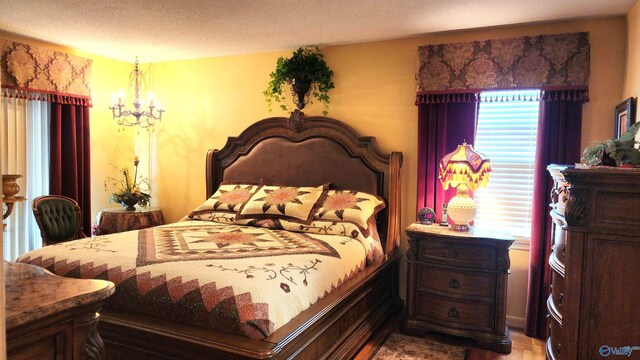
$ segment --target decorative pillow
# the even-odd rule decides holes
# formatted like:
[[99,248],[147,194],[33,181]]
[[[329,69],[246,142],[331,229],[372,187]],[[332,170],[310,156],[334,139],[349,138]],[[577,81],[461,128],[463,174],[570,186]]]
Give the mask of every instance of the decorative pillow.
[[201,205],[191,212],[188,217],[192,219],[198,218],[199,219],[204,219],[208,216],[202,216],[207,214],[214,213],[226,212],[235,214],[243,204],[247,202],[260,186],[257,184],[246,184],[222,183],[214,194]]
[[286,219],[291,221],[295,221],[307,224],[311,222],[315,213],[324,199],[328,185],[328,183],[318,187],[293,187],[269,185],[264,185],[258,189],[256,193],[251,196],[250,200],[241,207],[236,217],[236,221],[250,218],[255,219]]
[[358,226],[365,236],[369,236],[368,225],[373,217],[386,206],[383,199],[377,196],[367,193],[349,190],[329,190],[325,199],[322,205],[315,215],[314,219],[330,221],[344,221],[352,223]]
[[192,212],[185,220],[199,220],[208,221],[226,224],[231,224],[234,222],[236,214],[232,212],[228,212],[220,211],[221,212],[213,211],[203,211],[196,213]]
[[381,258],[384,254],[375,224],[375,220],[369,228],[370,232],[370,236],[364,236],[358,226],[349,222],[341,221],[329,221],[315,220],[308,224],[304,224],[278,219],[247,219],[245,220],[236,220],[233,224],[260,227],[278,230],[282,230],[298,232],[304,232],[323,235],[338,235],[350,238],[341,241],[342,244],[351,241],[360,241],[364,246],[367,256],[368,263],[374,262]]

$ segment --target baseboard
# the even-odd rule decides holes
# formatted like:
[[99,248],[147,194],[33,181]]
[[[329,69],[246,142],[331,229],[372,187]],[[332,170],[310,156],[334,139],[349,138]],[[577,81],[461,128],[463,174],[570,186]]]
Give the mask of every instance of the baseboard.
[[507,315],[506,317],[510,328],[523,329],[524,329],[525,322],[525,318],[512,316]]

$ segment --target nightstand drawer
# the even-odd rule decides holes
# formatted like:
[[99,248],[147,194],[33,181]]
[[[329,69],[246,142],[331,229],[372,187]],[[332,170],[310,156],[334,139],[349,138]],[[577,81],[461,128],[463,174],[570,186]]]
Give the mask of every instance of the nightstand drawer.
[[450,242],[432,240],[427,241],[420,241],[419,246],[418,258],[419,260],[448,265],[480,269],[495,269],[496,265],[496,254],[494,248],[481,245],[463,244],[457,244]]
[[489,331],[493,330],[495,318],[493,309],[495,303],[466,300],[458,300],[422,292],[417,292],[417,318],[422,320],[439,323],[445,326],[473,330],[480,330]]
[[553,269],[551,272],[552,279],[551,288],[551,295],[553,303],[560,315],[562,315],[561,311],[564,305],[564,278]]
[[494,295],[495,283],[495,275],[492,273],[461,271],[425,265],[418,265],[418,290],[427,291],[443,292],[443,295],[452,294],[468,297],[481,300],[492,300]]
[[562,331],[561,330],[561,326],[552,318],[554,317],[549,317],[548,320],[549,323],[547,344],[548,350],[550,350],[552,354],[552,359],[557,359],[561,358],[562,350],[562,342],[561,335]]

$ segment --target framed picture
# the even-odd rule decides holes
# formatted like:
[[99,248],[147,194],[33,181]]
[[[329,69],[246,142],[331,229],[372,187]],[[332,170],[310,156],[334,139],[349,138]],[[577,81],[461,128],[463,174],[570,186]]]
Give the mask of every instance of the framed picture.
[[630,126],[635,123],[635,105],[634,98],[630,97],[616,106],[615,111],[615,117],[614,138],[618,138],[625,133]]

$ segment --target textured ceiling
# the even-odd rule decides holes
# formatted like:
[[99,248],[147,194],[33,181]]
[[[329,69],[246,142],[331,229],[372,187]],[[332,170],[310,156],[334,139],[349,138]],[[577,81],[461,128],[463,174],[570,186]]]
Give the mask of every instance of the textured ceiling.
[[0,30],[78,49],[91,53],[131,63],[137,54],[142,62],[154,62],[230,55],[289,49],[304,45],[331,45],[391,39],[443,31],[512,24],[626,14],[637,0],[314,0],[56,0],[0,0]]

